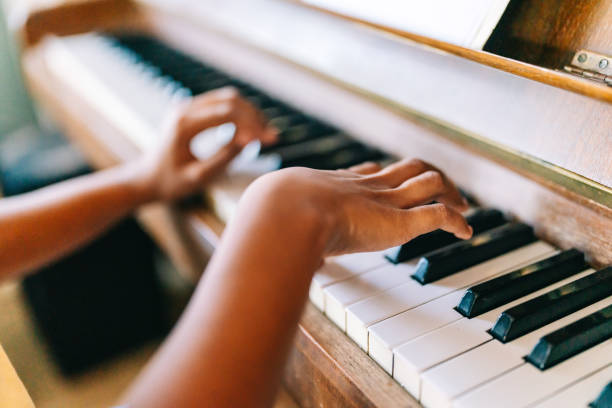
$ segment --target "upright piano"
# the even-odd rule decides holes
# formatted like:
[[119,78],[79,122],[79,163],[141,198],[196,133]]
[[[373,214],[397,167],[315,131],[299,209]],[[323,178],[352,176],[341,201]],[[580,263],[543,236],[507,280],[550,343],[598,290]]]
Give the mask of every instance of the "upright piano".
[[[386,251],[329,258],[315,276],[284,378],[284,386],[302,407],[316,407],[610,407],[612,372],[612,142],[612,57],[612,2],[555,1],[511,2],[481,51],[363,18],[290,0],[94,0],[62,2],[28,9],[18,2],[10,18],[23,43],[22,64],[27,83],[44,116],[60,126],[99,169],[130,160],[156,145],[165,111],[193,95],[227,85],[235,86],[281,130],[278,147],[249,146],[199,200],[169,206],[151,205],[138,212],[139,219],[186,277],[197,279],[245,187],[257,176],[282,167],[303,166],[325,169],[343,168],[367,160],[386,162],[404,157],[421,157],[439,166],[457,182],[473,202],[468,217],[477,232],[469,242],[458,242],[440,230]],[[205,133],[192,148],[204,157],[229,135],[226,127]]]

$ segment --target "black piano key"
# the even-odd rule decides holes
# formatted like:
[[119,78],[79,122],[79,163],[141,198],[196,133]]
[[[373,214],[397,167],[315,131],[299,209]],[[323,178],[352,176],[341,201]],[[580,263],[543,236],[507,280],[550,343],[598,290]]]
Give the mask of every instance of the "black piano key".
[[589,408],[612,408],[612,382],[606,385],[596,400],[589,404]]
[[273,108],[279,106],[279,102],[272,98],[266,95],[260,93],[259,94],[246,95],[245,98],[258,108],[261,109]]
[[490,331],[491,335],[502,342],[508,342],[598,301],[612,294],[612,267],[608,267],[552,291],[509,309],[503,312],[498,318],[494,326]]
[[296,145],[305,142],[324,137],[334,136],[339,134],[338,131],[328,126],[312,120],[311,122],[293,126],[279,133],[277,142],[273,145],[267,146],[263,146],[261,150],[261,154],[272,153],[283,149],[288,146]]
[[266,119],[271,120],[280,117],[288,115],[293,114],[290,110],[284,107],[277,105],[273,105],[275,106],[270,106],[261,110],[264,115]]
[[[109,40],[158,71],[160,75],[169,77],[189,90],[194,95],[226,86],[234,86],[250,101],[260,109],[267,110],[271,124],[279,129],[279,144],[274,146],[266,147],[261,152],[267,154],[283,147],[308,142],[313,139],[336,135],[338,131],[323,123],[315,120],[266,95],[247,83],[232,77],[168,46],[152,37],[128,34],[128,35],[108,36]],[[302,155],[303,159],[287,162],[286,165],[299,165],[322,169],[334,169],[348,167],[369,160],[380,160],[388,157],[377,150],[352,141],[346,148],[324,150],[320,156],[306,154]]]
[[[418,237],[408,242],[385,253],[385,258],[395,264],[407,261],[416,257],[443,247],[461,241],[453,235],[442,230],[437,230]],[[474,236],[483,232],[502,225],[507,222],[501,211],[490,209],[476,210],[478,211],[465,218],[472,227],[474,231]]]
[[274,118],[269,120],[269,124],[275,127],[280,132],[286,131],[288,129],[293,126],[310,122],[312,120],[305,115],[300,113],[294,113]]
[[472,266],[533,242],[536,238],[531,227],[521,223],[509,223],[478,235],[469,240],[456,243],[423,255],[420,259],[412,276],[416,280],[422,284],[426,284],[438,280]]
[[562,362],[569,358],[606,340],[612,338],[612,306],[608,306],[571,324],[542,337],[535,346],[526,359],[530,363],[540,369],[544,370]]
[[470,206],[476,207],[479,206],[476,199],[475,198],[472,194],[465,190],[461,188],[459,188],[459,190],[461,194],[466,200]]
[[273,153],[280,157],[281,168],[301,166],[306,167],[313,162],[342,149],[346,149],[359,144],[353,140],[343,135],[333,135],[315,139],[275,150]]
[[373,149],[359,143],[355,142],[355,145],[345,149],[340,150],[331,154],[313,158],[313,159],[303,163],[302,166],[323,170],[334,170],[342,168],[346,168],[368,161],[377,161],[385,159],[387,156],[375,149]]
[[570,249],[554,256],[516,270],[494,279],[479,284],[468,289],[461,300],[456,310],[463,315],[470,318],[474,317],[510,302],[573,275],[586,269],[586,264],[583,253],[575,249]]

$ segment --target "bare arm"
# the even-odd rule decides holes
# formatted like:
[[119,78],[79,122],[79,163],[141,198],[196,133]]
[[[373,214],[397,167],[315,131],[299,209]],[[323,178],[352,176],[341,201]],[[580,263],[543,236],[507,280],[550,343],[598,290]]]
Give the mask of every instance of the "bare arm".
[[[381,171],[374,164],[367,164],[348,171],[329,172],[300,169],[285,170],[259,179],[246,192],[235,220],[229,225],[222,242],[184,315],[165,344],[125,397],[125,403],[132,408],[145,407],[264,407],[272,404],[295,329],[306,299],[311,277],[325,255],[377,250],[403,243],[423,233],[439,228],[452,232],[461,238],[470,238],[472,231],[458,211],[465,209],[465,203],[451,182],[427,164],[419,161],[399,162]],[[435,199],[445,204],[424,205]]]
[[[159,150],[141,158],[136,162],[61,183],[28,194],[0,200],[0,280],[19,276],[58,258],[92,239],[105,229],[143,204],[157,200],[171,201],[197,191],[240,152],[241,148],[253,139],[261,139],[266,142],[273,141],[275,136],[272,130],[268,129],[257,111],[230,89],[222,89],[196,98],[177,114],[169,124],[164,145]],[[207,161],[198,161],[189,150],[189,141],[203,129],[227,122],[236,122],[237,130],[234,140]]]

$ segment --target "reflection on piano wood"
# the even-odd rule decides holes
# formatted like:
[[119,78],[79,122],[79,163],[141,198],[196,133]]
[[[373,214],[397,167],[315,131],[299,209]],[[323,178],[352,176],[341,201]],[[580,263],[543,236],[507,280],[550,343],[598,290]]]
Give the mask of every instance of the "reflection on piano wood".
[[[345,167],[363,160],[383,160],[391,156],[423,156],[441,166],[484,205],[515,215],[507,218],[498,210],[475,208],[469,217],[478,234],[468,242],[458,242],[438,231],[386,252],[347,255],[330,259],[315,276],[284,382],[302,406],[418,406],[417,400],[427,407],[530,406],[583,406],[594,401],[612,378],[611,308],[612,304],[612,259],[611,143],[608,135],[612,120],[608,89],[561,73],[552,73],[553,80],[537,79],[551,71],[506,59],[506,73],[491,68],[500,57],[480,52],[477,58],[447,54],[373,32],[290,3],[273,1],[184,1],[169,9],[163,1],[145,1],[122,24],[129,33],[46,39],[24,53],[24,67],[32,92],[100,168],[131,158],[154,145],[164,111],[190,95],[225,85],[235,85],[281,128],[281,145],[263,150],[248,149],[208,191],[216,215],[202,208],[163,209],[142,218],[180,267],[187,272],[201,269],[204,250],[215,246],[225,221],[230,217],[242,190],[255,176],[280,167],[299,165],[321,168]],[[225,137],[221,130],[194,148],[207,155],[206,141]]]

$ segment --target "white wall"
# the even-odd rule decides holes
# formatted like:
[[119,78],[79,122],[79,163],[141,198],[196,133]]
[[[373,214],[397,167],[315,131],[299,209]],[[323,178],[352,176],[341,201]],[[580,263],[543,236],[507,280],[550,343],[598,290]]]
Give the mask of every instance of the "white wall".
[[23,85],[18,67],[14,44],[9,36],[1,4],[0,5],[0,135],[17,128],[32,121],[32,111],[29,99]]

